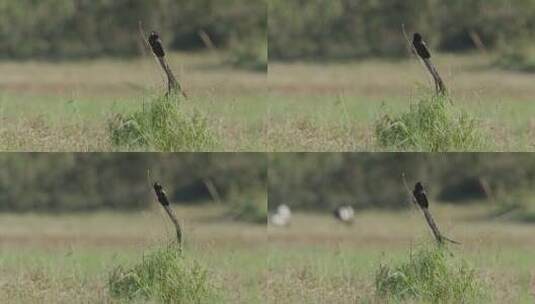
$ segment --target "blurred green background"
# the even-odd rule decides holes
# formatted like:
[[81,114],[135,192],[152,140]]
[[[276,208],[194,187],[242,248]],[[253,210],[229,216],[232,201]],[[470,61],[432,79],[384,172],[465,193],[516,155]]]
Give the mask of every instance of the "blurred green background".
[[452,0],[448,1],[432,0],[394,0],[388,1],[366,0],[271,0],[269,14],[269,47],[270,59],[291,59],[314,58],[328,59],[378,56],[397,57],[408,54],[401,27],[404,23],[408,32],[419,31],[432,47],[444,51],[462,51],[475,49],[479,39],[485,49],[510,50],[514,44],[516,49],[522,44],[529,43],[535,31],[535,2],[531,0]]
[[269,186],[269,207],[273,208],[282,203],[301,209],[318,210],[329,210],[342,203],[350,204],[358,208],[372,208],[397,209],[409,207],[408,193],[403,183],[402,175],[404,172],[410,191],[417,181],[422,181],[431,199],[460,205],[483,201],[496,204],[496,212],[523,211],[523,216],[528,216],[533,206],[533,185],[535,185],[535,158],[530,153],[443,153],[439,154],[427,153],[305,153],[303,154],[272,154],[270,161]]
[[51,0],[44,1],[26,0],[0,0],[0,57],[14,59],[38,58],[57,59],[111,55],[124,57],[141,54],[142,46],[139,39],[138,22],[142,21],[145,31],[155,30],[159,31],[166,45],[175,50],[190,50],[206,48],[200,33],[204,31],[216,48],[233,50],[237,53],[247,53],[251,56],[260,56],[266,52],[267,5],[265,0]]
[[61,153],[57,154],[41,153],[18,153],[14,154],[2,153],[0,157],[0,211],[44,211],[48,212],[69,211],[85,211],[100,209],[124,209],[133,210],[147,208],[154,205],[156,201],[152,188],[152,181],[158,181],[164,186],[170,199],[174,202],[193,205],[215,200],[236,212],[254,206],[259,206],[265,210],[266,156],[261,154],[187,153],[176,154],[128,153]]

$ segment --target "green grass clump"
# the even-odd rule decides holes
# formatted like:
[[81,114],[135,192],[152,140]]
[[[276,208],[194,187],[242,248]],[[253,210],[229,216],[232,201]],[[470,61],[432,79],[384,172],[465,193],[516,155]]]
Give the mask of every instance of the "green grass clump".
[[177,95],[168,95],[159,97],[144,105],[142,110],[126,116],[120,115],[111,120],[108,127],[112,142],[115,146],[133,148],[146,147],[160,151],[205,151],[213,149],[216,141],[213,134],[209,128],[205,117],[195,110],[187,110],[180,106],[181,96]]
[[171,245],[160,249],[149,255],[143,257],[142,262],[126,270],[122,265],[115,268],[109,275],[108,285],[111,296],[115,298],[131,301],[136,299],[153,300],[163,303],[213,303],[217,293],[208,278],[208,273],[198,262],[190,260],[183,256],[177,245]]
[[430,96],[410,105],[409,110],[396,117],[387,114],[375,123],[375,134],[379,145],[383,148],[398,150],[409,150],[434,152],[453,151],[479,151],[487,145],[485,141],[477,119],[473,118],[469,113],[457,109],[443,96]]
[[376,294],[379,298],[397,301],[412,299],[419,302],[430,303],[484,303],[488,298],[488,290],[475,271],[464,259],[454,258],[447,249],[436,247],[421,247],[415,253],[411,253],[409,261],[396,266],[381,265],[375,277]]

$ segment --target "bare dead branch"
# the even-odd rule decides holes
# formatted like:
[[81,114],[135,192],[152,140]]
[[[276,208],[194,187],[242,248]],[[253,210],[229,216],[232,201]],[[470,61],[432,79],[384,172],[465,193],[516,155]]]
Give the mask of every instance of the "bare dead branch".
[[221,204],[222,201],[219,192],[215,186],[215,185],[211,179],[207,178],[203,180],[203,181],[207,188],[212,198],[216,203]]
[[472,41],[478,50],[483,53],[487,53],[487,49],[480,36],[475,30],[469,30],[468,33]]

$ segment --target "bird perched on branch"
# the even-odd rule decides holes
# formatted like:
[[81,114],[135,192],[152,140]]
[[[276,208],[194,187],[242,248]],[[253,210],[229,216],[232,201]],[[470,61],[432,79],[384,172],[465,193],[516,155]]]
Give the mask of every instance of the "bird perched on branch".
[[445,240],[455,244],[461,244],[458,242],[450,239],[443,235],[440,231],[436,223],[433,218],[429,209],[429,204],[426,193],[423,186],[422,186],[421,182],[416,182],[413,192],[414,199],[419,206],[422,211],[429,226],[430,227],[437,242],[441,245],[443,244]]
[[169,206],[169,202],[166,195],[165,191],[164,191],[162,186],[159,183],[155,182],[153,187],[157,196],[158,200],[162,206]]
[[154,54],[157,58],[160,65],[167,77],[168,81],[168,95],[174,91],[177,91],[183,95],[186,99],[188,98],[186,92],[182,88],[178,81],[176,79],[172,71],[165,58],[165,53],[163,45],[159,35],[156,31],[152,31],[148,39],[149,44]]
[[154,31],[152,31],[149,37],[149,43],[155,55],[160,58],[165,57],[165,53],[164,49],[162,45],[162,42],[160,38],[158,33]]
[[182,247],[182,230],[179,223],[176,215],[172,208],[171,208],[166,194],[161,185],[157,182],[156,181],[153,185],[154,190],[157,196],[159,202],[165,210],[176,229],[177,239],[177,240],[181,250]]
[[432,76],[434,80],[435,84],[435,88],[437,93],[442,95],[446,95],[447,93],[446,87],[438,71],[431,61],[431,55],[428,49],[426,44],[423,40],[422,36],[418,33],[414,33],[412,43],[413,47],[417,54],[423,61],[428,71]]
[[416,201],[420,207],[428,209],[429,205],[425,190],[420,182],[417,182],[413,191],[414,199],[415,197]]
[[418,33],[414,33],[413,38],[413,45],[418,55],[423,59],[427,59],[431,58],[431,56],[426,44],[423,40],[422,36]]

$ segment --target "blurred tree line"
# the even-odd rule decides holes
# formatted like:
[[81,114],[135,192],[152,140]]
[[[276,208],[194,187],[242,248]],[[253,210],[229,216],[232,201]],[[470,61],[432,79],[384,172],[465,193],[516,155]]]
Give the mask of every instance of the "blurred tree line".
[[535,179],[535,157],[527,153],[446,153],[440,154],[424,153],[333,153],[323,154],[305,153],[303,154],[275,154],[270,157],[268,189],[269,208],[273,209],[278,205],[284,203],[296,208],[316,210],[330,210],[341,204],[350,204],[358,208],[386,208],[395,209],[408,207],[408,195],[402,179],[404,172],[410,191],[417,181],[422,181],[430,198],[463,204],[481,199],[511,197],[518,191],[534,191]]
[[366,0],[271,0],[269,11],[269,56],[274,59],[322,58],[337,58],[379,56],[388,56],[395,57],[407,54],[407,45],[401,30],[403,23],[409,35],[415,31],[422,33],[425,39],[432,47],[445,51],[455,51],[473,49],[481,42],[484,47],[489,49],[509,47],[513,44],[530,41],[535,33],[535,0],[447,0],[392,0],[388,1]]
[[155,30],[159,31],[165,44],[175,49],[193,49],[205,47],[199,34],[201,30],[208,35],[215,46],[219,48],[250,48],[267,47],[266,42],[267,29],[266,0],[45,0],[0,0],[0,56],[6,58],[54,58],[87,57],[105,55],[126,56],[140,54],[141,45],[138,32],[138,22],[141,21],[146,31]]
[[99,209],[139,209],[149,207],[155,200],[151,182],[158,181],[163,184],[171,200],[180,203],[197,204],[212,199],[209,187],[215,188],[224,203],[234,203],[224,199],[235,197],[235,193],[247,193],[253,196],[257,193],[265,193],[266,186],[267,158],[261,154],[236,153],[232,154],[204,153],[157,154],[145,153],[75,153],[71,154],[29,153],[0,154],[0,211],[81,211]]

